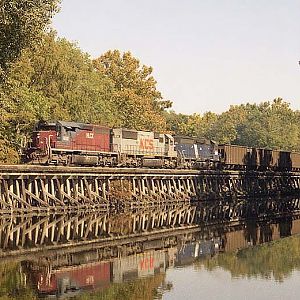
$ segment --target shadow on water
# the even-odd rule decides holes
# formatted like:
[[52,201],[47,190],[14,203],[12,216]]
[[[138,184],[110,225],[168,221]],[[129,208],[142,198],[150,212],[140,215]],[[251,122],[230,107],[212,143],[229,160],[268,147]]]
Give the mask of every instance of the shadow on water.
[[299,199],[287,198],[282,200],[266,199],[224,203],[222,209],[219,202],[210,202],[195,206],[187,205],[175,205],[132,211],[67,214],[66,215],[2,216],[0,220],[0,245],[1,249],[0,274],[0,299],[35,299],[44,298],[65,299],[69,298],[80,299],[160,299],[168,291],[172,289],[172,282],[168,282],[166,278],[167,269],[182,268],[193,265],[196,270],[204,269],[209,272],[219,268],[229,271],[233,277],[255,277],[260,276],[281,281],[295,269],[300,269],[300,239],[297,235],[300,231],[300,216],[298,209]]

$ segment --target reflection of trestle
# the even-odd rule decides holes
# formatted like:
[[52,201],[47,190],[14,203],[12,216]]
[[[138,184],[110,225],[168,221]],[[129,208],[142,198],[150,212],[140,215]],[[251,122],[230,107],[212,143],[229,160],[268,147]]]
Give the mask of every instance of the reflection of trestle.
[[287,197],[285,198],[273,198],[249,199],[234,201],[208,201],[204,203],[200,203],[197,209],[197,223],[203,223],[229,221],[252,219],[257,219],[270,218],[271,216],[300,214],[300,198]]
[[30,210],[43,211],[49,209],[58,210],[56,211],[72,208],[80,209],[85,208],[91,208],[106,209],[109,204],[107,197],[108,189],[108,180],[99,180],[96,178],[89,178],[86,176],[64,176],[41,175],[37,176],[11,176],[0,179],[0,208],[1,212],[20,211],[32,211]]
[[151,230],[155,228],[166,228],[178,226],[188,225],[192,225],[195,220],[196,207],[185,207],[187,208],[182,208],[163,211],[160,210],[152,212],[141,214],[134,215],[133,224],[133,231],[134,233],[142,231],[146,231]]
[[164,228],[172,228],[191,225],[194,223],[196,207],[181,207],[175,208],[158,208],[155,210],[147,210],[142,212],[132,213],[124,213],[115,215],[108,213],[87,213],[83,212],[76,215],[65,214],[37,216],[7,217],[3,216],[0,220],[0,247],[2,250],[9,249],[17,249],[56,245],[66,243],[77,243],[127,235],[156,230]]
[[2,170],[0,167],[0,213],[43,211],[53,211],[60,212],[68,210],[72,211],[83,209],[101,209],[105,210],[111,207],[141,207],[167,204],[184,203],[192,201],[205,201],[211,199],[217,199],[262,196],[299,194],[300,188],[300,178],[299,174],[265,173],[261,172],[225,171],[167,170],[117,169],[67,168],[42,167],[44,168],[18,166],[17,171],[12,168],[8,170]]

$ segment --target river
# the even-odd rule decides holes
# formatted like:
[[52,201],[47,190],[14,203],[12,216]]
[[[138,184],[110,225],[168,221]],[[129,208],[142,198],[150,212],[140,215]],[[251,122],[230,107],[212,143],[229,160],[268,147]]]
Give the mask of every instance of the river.
[[[278,212],[258,199],[264,205],[258,205],[259,209],[245,219],[229,218],[226,213],[219,219],[210,217],[208,222],[204,220],[201,206],[183,204],[159,207],[151,207],[131,211],[107,212],[85,211],[69,214],[49,215],[45,214],[25,215],[4,215],[0,217],[0,299],[39,299],[43,298],[62,299],[189,299],[298,299],[298,284],[300,277],[300,214],[287,205]],[[281,203],[294,203],[298,199],[286,200]]]

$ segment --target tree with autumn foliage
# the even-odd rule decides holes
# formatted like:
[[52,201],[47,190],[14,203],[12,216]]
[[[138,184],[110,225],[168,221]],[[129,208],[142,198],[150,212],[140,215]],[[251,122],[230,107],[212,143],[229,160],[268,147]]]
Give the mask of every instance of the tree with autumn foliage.
[[121,53],[117,50],[106,52],[98,58],[94,60],[94,66],[100,73],[104,73],[107,77],[113,81],[115,90],[114,99],[114,103],[118,113],[118,118],[115,125],[131,128],[147,130],[165,130],[165,119],[162,111],[171,106],[171,101],[164,101],[161,94],[156,87],[156,82],[152,74],[153,68],[141,65],[140,61],[129,52]]
[[0,78],[3,80],[9,67],[21,54],[22,49],[24,49],[34,45],[34,44],[40,36],[45,30],[55,12],[57,13],[59,1],[57,0],[21,0],[23,1],[15,0],[1,0],[0,19]]

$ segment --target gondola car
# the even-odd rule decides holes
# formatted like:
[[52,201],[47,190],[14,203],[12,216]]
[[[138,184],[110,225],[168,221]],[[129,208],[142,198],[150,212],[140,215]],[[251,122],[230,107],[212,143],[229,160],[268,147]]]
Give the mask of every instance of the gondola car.
[[300,169],[300,153],[295,152],[291,152],[290,155],[292,167],[293,172],[294,171],[299,171]]
[[221,144],[218,147],[220,157],[220,161],[221,165],[223,168],[232,169],[245,169],[252,163],[251,160],[251,151],[248,147],[236,145]]

